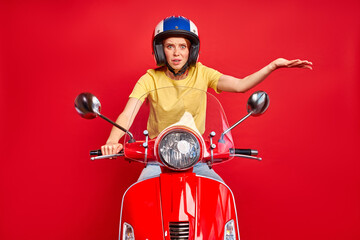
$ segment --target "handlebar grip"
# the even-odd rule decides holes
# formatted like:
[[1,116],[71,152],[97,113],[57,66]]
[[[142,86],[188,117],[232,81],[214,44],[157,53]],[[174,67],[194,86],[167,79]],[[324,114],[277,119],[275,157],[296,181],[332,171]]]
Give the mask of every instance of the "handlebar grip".
[[91,150],[90,152],[90,156],[102,156],[102,153],[100,149],[96,150]]
[[[91,150],[90,152],[90,156],[102,156],[103,155],[100,149],[96,150]],[[119,154],[123,153],[123,151],[122,149],[119,153]]]
[[235,154],[239,154],[251,156],[256,156],[258,155],[258,151],[253,149],[233,149],[233,150]]

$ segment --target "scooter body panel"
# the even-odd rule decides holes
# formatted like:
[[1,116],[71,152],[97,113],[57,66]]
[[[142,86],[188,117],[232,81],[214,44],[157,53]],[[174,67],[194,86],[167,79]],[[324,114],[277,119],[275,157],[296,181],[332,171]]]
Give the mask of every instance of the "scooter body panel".
[[240,240],[237,216],[236,206],[233,194],[228,186],[221,182],[205,177],[198,177],[197,192],[197,203],[199,207],[197,209],[197,229],[195,239],[224,239],[225,228],[225,224],[231,220],[234,220],[236,239]]
[[131,225],[134,230],[135,239],[176,239],[175,237],[188,233],[188,239],[224,239],[225,224],[232,219],[235,223],[235,230],[238,240],[239,238],[237,220],[237,216],[234,198],[231,191],[225,184],[213,179],[195,175],[194,173],[163,173],[158,177],[139,182],[131,186],[124,195],[123,200],[120,227],[120,237],[124,221]]
[[129,224],[133,227],[135,235],[135,239],[164,239],[163,223],[162,218],[162,212],[160,190],[159,192],[160,186],[159,176],[154,178],[148,179],[134,184],[128,188],[123,197],[120,218],[119,239],[122,239],[124,223],[125,222]]

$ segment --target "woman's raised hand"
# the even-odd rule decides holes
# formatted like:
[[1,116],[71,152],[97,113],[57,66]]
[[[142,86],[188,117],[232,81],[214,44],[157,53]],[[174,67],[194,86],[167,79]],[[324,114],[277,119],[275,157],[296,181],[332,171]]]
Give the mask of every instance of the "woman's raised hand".
[[306,60],[294,59],[296,60],[289,60],[282,58],[278,58],[271,63],[273,70],[280,68],[301,68],[312,69],[312,62],[310,62]]

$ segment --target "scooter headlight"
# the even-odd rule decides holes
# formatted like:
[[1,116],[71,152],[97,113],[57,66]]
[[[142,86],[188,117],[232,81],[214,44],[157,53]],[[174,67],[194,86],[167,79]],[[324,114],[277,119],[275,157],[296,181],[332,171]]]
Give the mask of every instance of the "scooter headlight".
[[189,168],[196,164],[200,157],[201,150],[199,141],[195,135],[191,132],[183,129],[175,129],[165,133],[161,138],[158,147],[158,154],[162,162],[167,166],[172,169],[177,170],[184,170]]
[[236,240],[236,235],[235,231],[234,220],[231,220],[225,224],[225,227],[224,240]]
[[124,221],[123,228],[123,234],[122,239],[125,240],[135,240],[134,232],[133,227],[129,224],[125,222]]

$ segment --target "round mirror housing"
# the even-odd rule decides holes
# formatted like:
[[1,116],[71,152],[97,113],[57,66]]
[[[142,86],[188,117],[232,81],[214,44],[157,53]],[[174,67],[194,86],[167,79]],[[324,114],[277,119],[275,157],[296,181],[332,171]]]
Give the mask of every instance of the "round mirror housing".
[[247,104],[247,112],[253,116],[259,116],[263,114],[267,109],[269,105],[270,99],[269,101],[269,97],[266,92],[262,91],[256,91],[258,92],[254,92],[249,98]]
[[97,97],[90,93],[81,93],[76,97],[75,102],[75,108],[77,112],[78,112],[80,116],[86,119],[91,119],[96,118],[99,114],[101,109],[101,105],[99,99],[98,101]]

